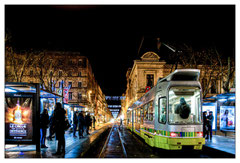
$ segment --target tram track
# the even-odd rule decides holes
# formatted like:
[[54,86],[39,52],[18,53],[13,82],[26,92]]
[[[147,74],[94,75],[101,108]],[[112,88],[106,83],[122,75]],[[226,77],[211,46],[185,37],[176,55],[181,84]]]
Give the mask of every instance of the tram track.
[[127,154],[126,150],[124,146],[124,144],[119,131],[118,126],[117,124],[113,124],[113,125],[104,144],[98,157],[99,158],[127,158]]

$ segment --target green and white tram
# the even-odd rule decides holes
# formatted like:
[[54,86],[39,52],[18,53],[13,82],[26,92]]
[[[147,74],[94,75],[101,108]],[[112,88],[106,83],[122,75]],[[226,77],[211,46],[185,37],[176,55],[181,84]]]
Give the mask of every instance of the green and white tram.
[[153,147],[171,150],[180,150],[186,147],[201,151],[203,143],[205,145],[205,140],[203,137],[203,132],[201,104],[202,99],[201,90],[201,86],[199,81],[200,71],[196,69],[179,69],[170,74],[166,77],[158,80],[157,85],[152,88],[152,89],[139,99],[131,106],[128,108],[127,125],[129,129],[137,134],[144,139],[146,143]]

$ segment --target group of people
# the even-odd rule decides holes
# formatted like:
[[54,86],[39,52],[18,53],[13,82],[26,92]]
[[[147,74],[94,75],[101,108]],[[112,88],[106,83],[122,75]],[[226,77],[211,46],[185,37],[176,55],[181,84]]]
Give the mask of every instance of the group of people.
[[86,132],[86,134],[89,135],[89,128],[92,126],[93,129],[95,129],[95,124],[96,120],[94,116],[91,117],[89,113],[88,112],[85,116],[84,112],[80,111],[82,112],[75,111],[73,117],[73,137],[77,137],[76,135],[77,127],[79,131],[79,139],[83,138],[84,137],[83,134],[85,130]]
[[[52,140],[52,137],[55,133],[56,140],[58,140],[57,152],[55,153],[56,155],[65,154],[65,132],[69,127],[70,126],[68,120],[65,115],[66,115],[66,111],[63,108],[61,103],[56,103],[56,105],[53,114],[49,117],[47,109],[43,109],[42,113],[40,115],[40,128],[41,136],[40,140],[41,148],[48,148],[45,144],[47,130],[49,127],[49,140]],[[88,112],[85,116],[83,112],[76,112],[74,113],[73,122],[73,136],[75,136],[77,127],[79,128],[79,138],[83,138],[83,134],[85,130],[87,135],[89,135],[89,128],[92,124],[92,120],[93,122],[93,127],[95,130],[95,117],[91,118],[89,113]]]
[[[51,117],[49,117],[47,109],[43,109],[42,113],[40,115],[40,124],[41,138],[40,140],[41,148],[47,148],[47,146],[45,144],[46,136],[46,132],[49,127],[49,129],[50,133],[49,137],[52,138],[52,135],[55,134],[56,138],[58,141],[58,145],[56,155],[60,154],[65,153],[65,128],[67,120],[65,116],[66,112],[62,107],[61,103],[56,103],[56,106],[54,111]],[[50,125],[50,129],[49,126],[49,124]]]
[[208,140],[209,138],[211,142],[212,138],[212,128],[214,117],[213,118],[213,113],[214,112],[210,111],[208,116],[206,111],[204,111],[203,114],[203,137],[207,139]]

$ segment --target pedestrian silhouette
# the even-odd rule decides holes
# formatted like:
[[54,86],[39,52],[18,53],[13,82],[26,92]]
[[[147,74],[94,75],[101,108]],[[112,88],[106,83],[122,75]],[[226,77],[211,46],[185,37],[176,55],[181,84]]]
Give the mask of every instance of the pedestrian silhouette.
[[61,103],[56,103],[56,106],[54,111],[53,120],[53,124],[55,127],[55,132],[57,141],[58,139],[58,143],[57,152],[54,154],[58,155],[61,154],[65,154],[65,127],[64,129],[65,123],[65,116],[66,112],[62,107]]
[[84,121],[84,116],[82,112],[82,110],[78,115],[78,121],[79,135],[79,139],[83,138],[84,127],[85,119]]
[[40,116],[40,124],[41,138],[40,142],[41,144],[41,148],[47,148],[47,146],[45,144],[46,137],[46,133],[49,123],[49,117],[47,109],[43,109],[43,111]]
[[175,110],[175,114],[179,114],[182,119],[187,119],[189,116],[191,112],[191,110],[189,106],[186,102],[184,98],[182,96],[180,99],[180,104],[178,104]]

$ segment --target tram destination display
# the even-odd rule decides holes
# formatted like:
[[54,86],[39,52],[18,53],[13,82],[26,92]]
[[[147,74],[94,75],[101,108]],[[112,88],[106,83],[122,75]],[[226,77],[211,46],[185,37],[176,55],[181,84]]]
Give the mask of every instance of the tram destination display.
[[5,138],[6,142],[19,143],[19,144],[23,142],[32,142],[33,134],[32,115],[32,110],[33,100],[32,98],[28,98],[20,97],[21,98],[6,97],[5,100]]

